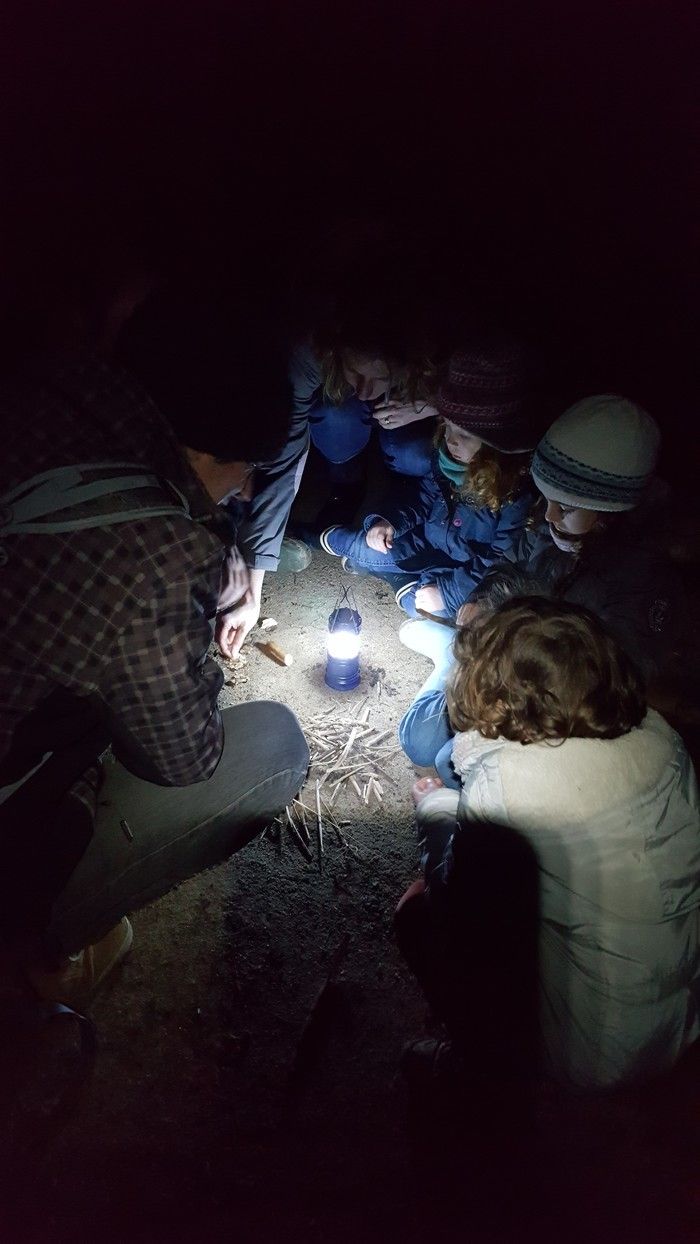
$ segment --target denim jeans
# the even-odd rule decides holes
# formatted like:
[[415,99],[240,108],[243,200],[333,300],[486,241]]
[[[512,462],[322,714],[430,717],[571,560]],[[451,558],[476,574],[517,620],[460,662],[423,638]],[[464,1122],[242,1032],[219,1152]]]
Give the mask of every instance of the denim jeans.
[[263,701],[236,705],[221,712],[225,734],[224,750],[216,770],[208,780],[185,788],[161,787],[133,776],[119,762],[107,763],[92,839],[55,903],[48,930],[49,943],[63,953],[71,953],[100,938],[126,914],[165,894],[179,883],[209,867],[221,863],[246,844],[292,799],[305,779],[309,756],[306,741],[292,712],[282,704]]
[[[368,546],[365,532],[343,527],[331,528],[324,538],[326,542],[336,555],[345,556],[356,566],[385,580],[394,590],[414,584],[413,590],[402,594],[398,604],[412,618],[420,618],[415,602],[415,591],[422,585],[424,575],[426,581],[434,581],[435,573],[431,571],[425,573],[419,568],[411,570],[406,563],[397,561],[391,552],[383,553],[375,551]],[[443,610],[435,616],[448,617],[447,611]]]
[[408,584],[418,582],[419,572],[409,573],[396,562],[391,553],[383,554],[371,549],[367,544],[364,531],[341,527],[331,528],[324,538],[329,546],[337,556],[346,556],[355,565],[385,580],[395,589]]
[[414,764],[424,767],[434,767],[445,785],[454,789],[460,789],[460,782],[451,766],[451,755],[454,736],[449,720],[444,685],[424,692],[416,697],[399,723],[398,734],[400,744],[405,753]]
[[[356,472],[349,466],[367,446],[376,423],[373,417],[373,404],[361,401],[353,396],[340,405],[322,404],[313,409],[309,416],[310,436],[315,447],[332,465],[346,465],[347,482],[354,482],[361,477],[361,469],[358,463]],[[420,421],[392,430],[378,428],[379,440],[384,461],[389,470],[402,475],[422,476],[430,467],[432,444],[432,421]]]
[[448,717],[445,687],[454,664],[453,641],[455,632],[427,619],[403,624],[400,630],[401,642],[410,649],[427,657],[433,662],[434,669],[425,681],[399,723],[398,734],[401,747],[414,764],[424,767],[434,767],[446,786],[459,790],[459,784],[451,765],[453,733]]

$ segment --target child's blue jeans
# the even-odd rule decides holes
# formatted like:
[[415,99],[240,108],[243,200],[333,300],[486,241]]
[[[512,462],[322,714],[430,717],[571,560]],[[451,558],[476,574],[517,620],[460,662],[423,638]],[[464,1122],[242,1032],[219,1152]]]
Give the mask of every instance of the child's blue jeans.
[[434,767],[445,785],[454,789],[460,789],[460,783],[452,767],[451,758],[454,735],[450,725],[444,688],[424,691],[416,697],[399,723],[398,736],[402,749],[414,764],[424,767]]
[[[395,559],[391,551],[384,553],[378,552],[368,547],[365,531],[341,527],[334,527],[324,534],[324,540],[332,551],[339,556],[345,556],[356,566],[383,579],[395,590],[412,585],[412,590],[402,593],[398,602],[403,610],[412,618],[420,617],[415,604],[415,591],[425,582],[435,582],[436,576],[434,571],[412,570]],[[438,616],[448,617],[447,611],[443,610]]]

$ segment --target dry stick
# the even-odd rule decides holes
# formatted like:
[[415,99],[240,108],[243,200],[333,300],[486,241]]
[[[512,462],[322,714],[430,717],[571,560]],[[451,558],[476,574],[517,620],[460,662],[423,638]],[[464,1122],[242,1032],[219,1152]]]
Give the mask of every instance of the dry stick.
[[336,820],[331,810],[324,801],[324,807],[329,820],[336,834],[341,845],[347,845],[347,841],[341,831],[340,826]]
[[305,812],[309,812],[311,815],[315,815],[314,810],[297,798],[292,801],[299,805]]
[[343,784],[344,779],[341,778],[339,782],[334,786],[330,796],[330,806],[333,806]]
[[346,745],[340,758],[343,762],[344,761],[352,748],[357,732],[357,727],[353,727],[351,731]]
[[355,765],[341,766],[334,766],[327,770],[324,780],[332,775],[338,773],[342,775],[339,779],[341,782],[346,781],[353,774],[374,766],[372,760],[366,760],[361,763]]
[[306,819],[305,806],[302,802],[296,799],[293,802],[299,805],[302,825],[307,844],[310,844],[310,836]]
[[320,796],[320,786],[318,780],[316,783],[316,798],[317,820],[317,829],[319,854],[318,855],[319,871],[322,871],[322,856],[324,851],[323,836],[323,827],[321,815]]
[[309,863],[313,863],[313,857],[293,820],[290,819],[289,826],[292,832],[294,839],[302,853]]

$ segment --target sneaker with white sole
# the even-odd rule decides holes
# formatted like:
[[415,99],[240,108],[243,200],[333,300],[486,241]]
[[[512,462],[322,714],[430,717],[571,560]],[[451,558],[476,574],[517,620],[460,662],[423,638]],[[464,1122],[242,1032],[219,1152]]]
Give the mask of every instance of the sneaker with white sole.
[[101,940],[70,956],[60,969],[52,972],[40,971],[28,967],[26,974],[35,992],[46,1001],[63,1003],[70,1006],[82,1006],[93,996],[109,974],[124,958],[130,951],[133,941],[133,929],[127,917],[123,917]]
[[419,586],[419,581],[412,581],[398,588],[398,589],[395,593],[395,600],[398,606],[402,606],[402,602],[406,595],[411,592],[417,587]]
[[320,533],[319,539],[321,547],[325,552],[332,556],[341,556],[332,549],[328,543],[328,537],[333,532],[340,529],[340,525],[336,524],[327,528]]

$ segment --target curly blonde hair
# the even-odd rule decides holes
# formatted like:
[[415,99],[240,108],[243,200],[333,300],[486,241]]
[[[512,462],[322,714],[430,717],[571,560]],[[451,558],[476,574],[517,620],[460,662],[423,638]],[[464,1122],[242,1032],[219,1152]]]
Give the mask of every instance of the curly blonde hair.
[[542,741],[562,741],[570,737],[608,739],[619,737],[639,725],[647,711],[642,678],[635,665],[590,611],[572,604],[539,597],[519,597],[457,632],[455,643],[456,670],[447,691],[449,718],[456,731],[475,729],[487,739],[500,737],[526,744]]
[[[463,484],[455,492],[461,500],[474,502],[496,513],[506,504],[520,494],[529,476],[532,451],[507,454],[483,443],[470,462],[466,464]],[[444,440],[444,425],[440,424],[435,436],[435,444],[441,446]]]
[[[388,390],[396,400],[413,403],[429,403],[437,384],[437,367],[427,355],[421,355],[408,364],[398,365],[386,360],[390,376]],[[320,351],[319,356],[323,398],[331,404],[341,405],[353,392],[345,377],[343,365],[344,348],[333,346]]]

